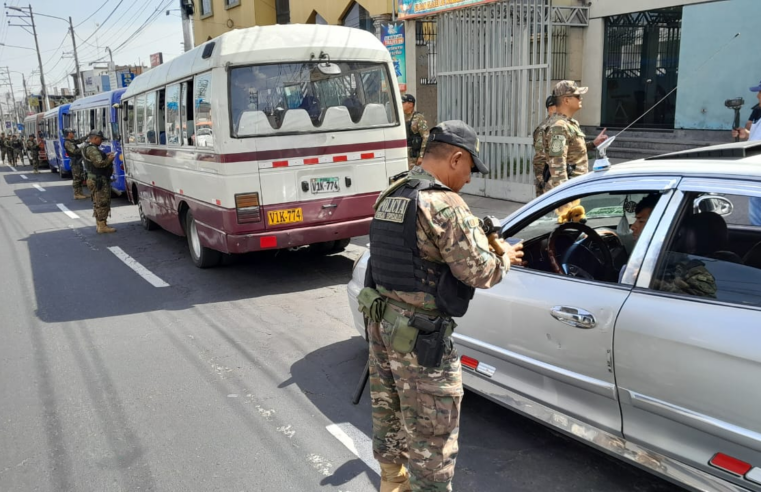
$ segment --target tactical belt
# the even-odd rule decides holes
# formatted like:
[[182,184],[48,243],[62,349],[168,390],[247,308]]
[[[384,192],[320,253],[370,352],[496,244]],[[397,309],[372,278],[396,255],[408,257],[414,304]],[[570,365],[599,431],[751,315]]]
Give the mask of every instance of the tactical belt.
[[88,173],[93,174],[94,176],[110,178],[113,173],[113,171],[110,167],[108,168],[98,168],[94,166],[91,165],[89,171],[88,169]]

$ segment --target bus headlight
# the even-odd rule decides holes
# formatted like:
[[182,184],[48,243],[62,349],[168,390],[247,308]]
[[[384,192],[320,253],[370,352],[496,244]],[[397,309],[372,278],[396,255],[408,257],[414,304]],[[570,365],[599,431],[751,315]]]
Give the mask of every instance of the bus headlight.
[[248,193],[244,194],[239,194],[235,195],[236,210],[238,223],[250,223],[262,221],[259,197],[259,193]]

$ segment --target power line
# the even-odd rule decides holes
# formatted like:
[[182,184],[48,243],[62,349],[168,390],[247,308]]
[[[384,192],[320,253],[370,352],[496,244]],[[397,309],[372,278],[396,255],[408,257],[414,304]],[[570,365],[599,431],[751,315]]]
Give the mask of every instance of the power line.
[[[128,30],[130,26],[134,24],[142,13],[150,4],[151,0],[146,0],[141,8],[132,17],[132,21],[118,28],[116,32],[110,35],[110,39],[112,40],[116,39]],[[85,52],[83,57],[86,58],[103,55],[99,46],[95,46],[82,40],[86,44],[93,48],[91,52]],[[129,6],[121,15],[117,20],[117,25],[129,12],[134,7],[139,3],[136,1]]]
[[90,39],[104,26],[119,7],[123,2],[125,0],[120,0],[118,4],[116,6],[107,17],[96,29],[84,42],[86,42]]
[[95,15],[112,0],[106,0],[98,9],[85,19],[74,27],[78,27],[86,22]]
[[[68,37],[68,31],[64,36],[59,46],[53,51],[57,51],[56,52],[62,48]],[[45,62],[44,62],[43,66],[47,65],[56,56],[55,53]]]
[[138,34],[146,27],[155,20],[158,16],[169,4],[173,0],[167,0],[157,8],[154,12],[138,29],[125,41],[113,51],[117,51],[126,45]]

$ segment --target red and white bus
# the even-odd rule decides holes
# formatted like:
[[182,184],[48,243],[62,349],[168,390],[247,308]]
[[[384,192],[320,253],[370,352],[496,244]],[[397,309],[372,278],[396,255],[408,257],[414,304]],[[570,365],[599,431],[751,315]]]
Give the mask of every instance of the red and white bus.
[[137,203],[144,228],[160,227],[187,238],[193,263],[202,268],[218,265],[222,254],[319,244],[325,249],[341,250],[352,237],[368,234],[375,201],[392,177],[407,169],[406,136],[393,63],[387,49],[369,32],[337,26],[311,25],[285,25],[233,30],[135,78],[122,98],[127,187],[131,202]]

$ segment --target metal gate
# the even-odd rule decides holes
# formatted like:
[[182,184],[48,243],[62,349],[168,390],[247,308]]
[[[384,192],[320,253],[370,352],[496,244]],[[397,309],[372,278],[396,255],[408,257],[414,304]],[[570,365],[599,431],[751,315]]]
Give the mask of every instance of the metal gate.
[[552,50],[550,0],[501,0],[485,5],[444,13],[439,17],[438,120],[460,119],[473,126],[481,141],[481,158],[492,171],[485,178],[475,177],[463,191],[470,194],[526,202],[534,198],[534,178],[531,162],[533,155],[532,131],[545,116],[544,101],[550,91],[548,75]]

